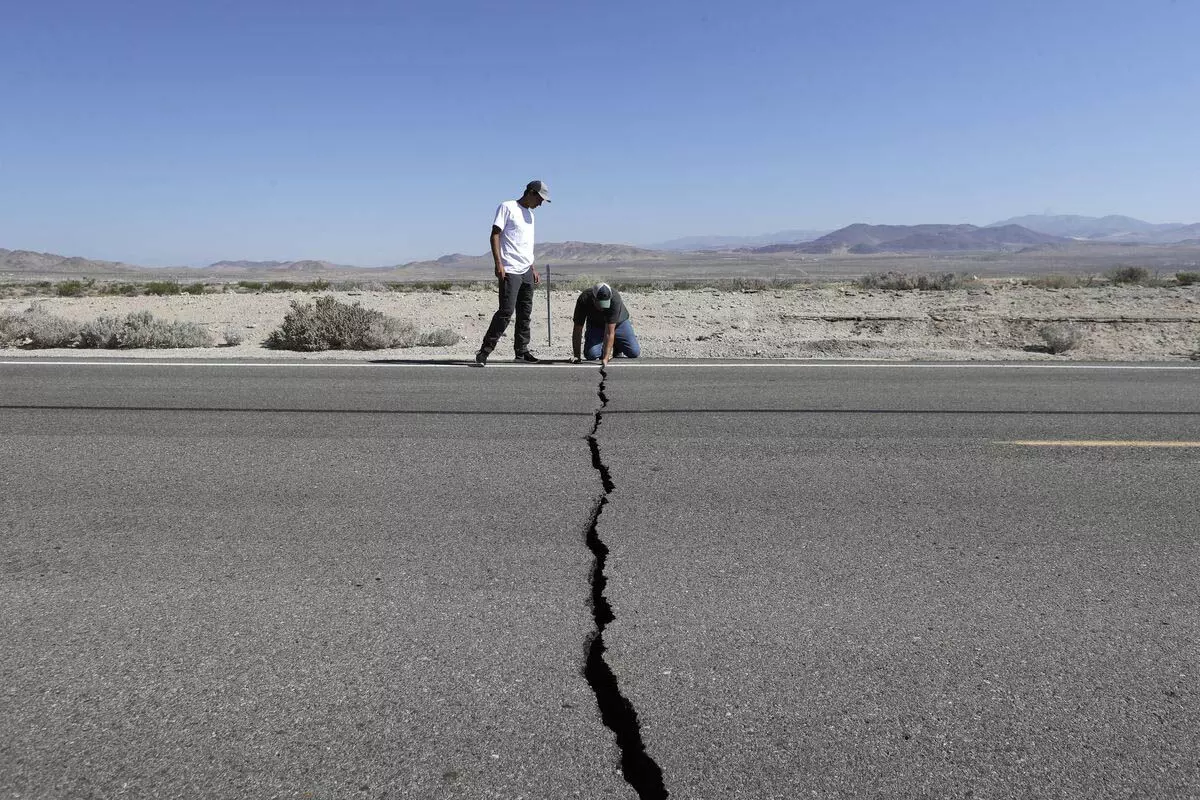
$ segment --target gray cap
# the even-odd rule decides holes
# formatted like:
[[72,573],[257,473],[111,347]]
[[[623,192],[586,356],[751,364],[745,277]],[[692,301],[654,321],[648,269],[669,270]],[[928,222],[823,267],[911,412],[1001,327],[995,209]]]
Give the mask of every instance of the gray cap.
[[611,306],[612,290],[606,283],[598,283],[593,288],[593,296],[598,307],[607,309]]
[[525,190],[525,194],[537,194],[546,202],[550,202],[549,189],[543,181],[539,180],[533,180],[528,183]]

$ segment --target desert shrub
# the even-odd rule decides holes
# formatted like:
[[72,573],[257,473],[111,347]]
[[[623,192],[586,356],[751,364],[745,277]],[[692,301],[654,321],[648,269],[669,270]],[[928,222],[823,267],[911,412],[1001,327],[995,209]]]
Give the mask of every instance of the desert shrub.
[[869,274],[855,281],[859,288],[869,290],[899,290],[944,291],[962,288],[969,282],[963,275],[952,273],[928,274],[914,274],[894,272]]
[[181,288],[183,292],[192,295],[200,295],[205,294],[206,286],[204,282],[195,282]]
[[91,349],[111,349],[119,347],[120,335],[124,327],[122,320],[118,317],[108,316],[102,316],[94,320],[85,323],[80,327],[78,343],[80,348]]
[[456,332],[448,329],[443,328],[421,334],[416,343],[417,346],[435,347],[445,347],[452,346],[462,341],[462,336]]
[[68,280],[57,283],[55,287],[55,293],[61,297],[77,297],[82,296],[94,285],[94,281]]
[[1106,275],[1112,284],[1129,284],[1144,285],[1149,283],[1151,279],[1151,273],[1147,268],[1135,266],[1122,266],[1109,271]]
[[1194,272],[1183,271],[1175,273],[1175,278],[1178,283],[1183,286],[1187,286],[1200,283],[1200,272]]
[[1051,288],[1055,289],[1072,288],[1077,288],[1086,285],[1085,279],[1078,276],[1053,274],[1030,278],[1023,281],[1026,285],[1038,288]]
[[243,333],[237,329],[232,327],[227,327],[223,333],[223,337],[225,346],[236,346],[241,344],[244,340]]
[[170,295],[178,295],[182,293],[183,288],[177,281],[151,281],[145,284],[145,290],[146,294],[163,296]]
[[310,282],[298,282],[287,280],[274,280],[258,285],[262,290],[275,292],[294,291],[312,292],[323,291],[330,287],[330,283],[326,280],[318,279]]
[[242,280],[237,282],[237,287],[253,291],[261,291],[264,287],[264,283],[257,281],[252,281]]
[[413,325],[378,311],[365,309],[359,304],[341,303],[331,296],[318,297],[314,304],[293,301],[281,327],[270,333],[265,343],[268,348],[303,351],[319,351],[335,349],[366,350],[412,346],[418,339]]
[[15,345],[38,349],[70,347],[75,341],[79,330],[78,324],[48,312],[38,303],[34,303],[28,310],[19,314],[6,314],[0,317],[0,341],[7,345]]
[[1047,350],[1052,353],[1059,354],[1078,347],[1082,343],[1084,336],[1082,329],[1077,326],[1063,323],[1051,323],[1040,328],[1038,334],[1045,344]]
[[578,291],[582,291],[592,287],[600,281],[589,275],[583,274],[572,277],[567,285],[568,290]]
[[134,284],[128,283],[109,283],[101,286],[99,293],[103,295],[137,296],[142,293],[141,288]]
[[194,323],[186,322],[169,322],[155,318],[149,310],[130,313],[123,321],[121,330],[117,336],[117,347],[123,349],[146,348],[191,348],[212,346],[212,336],[202,327]]
[[388,282],[386,285],[390,291],[399,292],[446,291],[448,291],[455,287],[455,282],[449,281],[415,280],[417,281],[398,281]]

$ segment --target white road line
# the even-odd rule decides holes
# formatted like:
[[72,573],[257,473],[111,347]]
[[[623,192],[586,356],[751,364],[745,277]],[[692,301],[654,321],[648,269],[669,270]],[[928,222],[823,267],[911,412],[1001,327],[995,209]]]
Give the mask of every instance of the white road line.
[[[1200,367],[1184,365],[1150,364],[1048,364],[1026,363],[897,363],[881,362],[859,363],[793,362],[711,363],[704,362],[660,363],[641,361],[616,363],[608,368],[619,371],[630,369],[718,369],[722,368],[751,369],[761,368],[784,369],[995,369],[1149,371],[1190,371],[1200,373]],[[458,364],[408,362],[404,363],[319,361],[305,362],[169,362],[136,360],[120,361],[98,360],[52,361],[16,359],[0,362],[0,366],[129,366],[152,367],[245,367],[256,368],[403,367],[463,369],[469,367],[468,360]],[[534,370],[557,369],[597,369],[598,365],[493,363],[485,369],[523,369]]]
[[1008,441],[996,442],[1000,444],[1033,447],[1105,447],[1162,448],[1195,448],[1200,447],[1200,441],[1142,440],[1025,440],[1023,441]]

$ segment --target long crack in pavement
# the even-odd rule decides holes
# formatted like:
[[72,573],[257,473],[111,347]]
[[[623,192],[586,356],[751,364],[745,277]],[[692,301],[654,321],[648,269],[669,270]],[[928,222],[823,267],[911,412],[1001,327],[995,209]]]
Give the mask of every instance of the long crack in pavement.
[[603,656],[606,649],[603,638],[604,629],[616,618],[604,593],[607,581],[604,571],[609,550],[598,535],[598,521],[615,487],[608,469],[601,457],[597,435],[608,400],[605,392],[607,373],[602,366],[598,394],[600,404],[596,411],[593,428],[586,438],[591,452],[592,464],[599,474],[604,491],[595,503],[586,535],[586,542],[594,557],[591,579],[591,601],[596,630],[588,645],[584,675],[595,693],[603,723],[614,732],[621,755],[621,768],[625,779],[643,800],[666,798],[670,795],[665,788],[661,767],[647,754],[641,735],[637,713],[630,701],[621,694],[616,677]]

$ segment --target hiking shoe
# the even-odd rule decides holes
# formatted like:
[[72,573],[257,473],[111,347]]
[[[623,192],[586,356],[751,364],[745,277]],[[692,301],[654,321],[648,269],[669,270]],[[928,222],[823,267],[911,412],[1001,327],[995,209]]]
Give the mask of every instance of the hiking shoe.
[[480,351],[478,351],[474,357],[474,362],[473,366],[478,367],[485,367],[487,360],[487,356]]
[[533,353],[528,351],[516,355],[513,361],[524,363],[540,363],[541,359],[537,358]]

